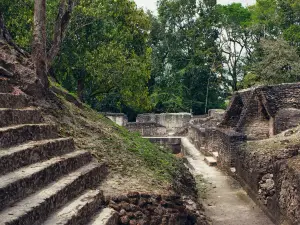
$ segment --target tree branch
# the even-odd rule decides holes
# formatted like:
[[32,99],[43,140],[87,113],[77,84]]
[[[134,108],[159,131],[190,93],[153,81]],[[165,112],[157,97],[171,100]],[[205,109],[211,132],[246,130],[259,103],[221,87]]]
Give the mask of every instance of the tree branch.
[[52,64],[60,49],[60,46],[65,36],[67,28],[69,24],[73,10],[77,2],[76,0],[62,0],[60,1],[59,10],[54,29],[54,34],[52,42],[52,45],[48,53],[47,58],[47,64],[50,65]]

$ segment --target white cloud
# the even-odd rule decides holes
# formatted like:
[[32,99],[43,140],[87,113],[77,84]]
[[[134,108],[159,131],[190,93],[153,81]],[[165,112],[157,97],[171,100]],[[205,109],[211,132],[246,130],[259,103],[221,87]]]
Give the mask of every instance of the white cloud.
[[136,3],[138,7],[140,7],[151,10],[151,11],[156,12],[157,7],[156,2],[157,4],[157,0],[134,0]]
[[[134,0],[136,3],[138,7],[140,7],[151,10],[151,11],[155,12],[157,8],[156,4],[157,2],[157,0]],[[245,6],[254,4],[257,1],[255,0],[217,0],[219,4],[230,4],[234,2],[239,2],[243,4]]]

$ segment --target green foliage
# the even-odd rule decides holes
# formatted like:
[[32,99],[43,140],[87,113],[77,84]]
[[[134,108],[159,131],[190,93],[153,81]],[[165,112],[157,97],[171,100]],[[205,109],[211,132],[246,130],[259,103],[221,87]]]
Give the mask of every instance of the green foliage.
[[212,68],[219,63],[220,59],[215,41],[218,35],[217,30],[213,27],[215,24],[215,5],[205,5],[202,1],[188,0],[159,0],[158,17],[152,16],[151,42],[152,52],[152,66],[150,88],[152,100],[156,112],[167,112],[192,111],[197,114],[204,113],[206,100],[207,86],[209,86],[208,99],[210,106],[218,102],[220,95],[219,83],[216,71],[212,73]]
[[[296,0],[257,0],[255,6],[243,7],[239,2],[228,5],[216,5],[216,1],[186,0],[158,0],[158,16],[137,8],[133,0],[79,0],[75,9],[58,57],[50,69],[50,74],[65,88],[79,97],[83,101],[99,111],[126,112],[132,118],[136,113],[145,111],[168,112],[192,111],[197,114],[202,114],[209,108],[225,107],[224,101],[229,92],[259,84],[268,83],[293,82],[298,81],[298,68],[300,48],[300,2]],[[7,1],[1,0],[0,5],[8,27],[16,43],[30,52],[32,39],[33,8],[34,0],[19,1],[15,0]],[[47,47],[50,48],[60,0],[47,1]],[[282,37],[288,42],[278,40]],[[272,42],[267,40],[277,40]]]
[[175,170],[182,168],[183,163],[172,154],[168,149],[162,148],[157,145],[153,145],[149,140],[143,138],[137,133],[132,133],[128,132],[125,128],[120,127],[120,131],[126,146],[129,151],[133,152],[143,159],[144,163],[153,171],[155,172],[158,177],[164,180],[172,181],[177,172],[179,172]]
[[276,0],[257,0],[255,5],[249,7],[249,9],[251,13],[251,25],[253,30],[259,38],[260,37],[271,37],[278,36],[280,30],[278,25],[279,21],[279,17],[277,11]]
[[246,72],[246,67],[247,61],[251,60],[251,52],[255,41],[254,38],[253,32],[250,28],[251,20],[251,11],[247,8],[243,7],[240,3],[231,3],[233,4],[222,6],[218,4],[217,10],[219,18],[218,26],[220,34],[218,41],[223,58],[224,78],[224,82],[234,91],[238,90],[238,82],[242,80]]
[[[33,32],[33,18],[34,0],[21,0],[23,1],[15,0],[10,1],[2,0],[0,2],[0,8],[4,15],[6,25],[16,43],[17,44],[28,51],[31,51],[32,38]],[[52,0],[47,2],[47,31],[48,29],[47,38],[47,43],[49,47],[50,41],[52,37],[52,32],[54,25],[55,20],[58,12],[57,12],[59,0]]]
[[255,65],[254,71],[256,71],[259,81],[265,83],[270,84],[274,84],[300,81],[300,58],[297,53],[297,49],[291,46],[285,40],[279,39],[274,41],[272,40],[262,40],[260,44],[261,50],[262,52],[261,61]]
[[117,112],[132,109],[137,111],[150,109],[151,105],[148,95],[147,83],[150,75],[150,64],[151,50],[146,43],[149,37],[148,32],[150,25],[147,15],[141,10],[136,8],[135,2],[127,0],[120,0],[116,1],[106,0],[85,0],[80,3],[74,13],[74,19],[71,24],[65,41],[62,47],[62,52],[55,65],[57,79],[70,91],[77,92],[81,99],[93,106],[92,107],[101,111],[108,111]]
[[258,76],[255,73],[249,72],[250,73],[246,74],[243,80],[240,84],[240,89],[247,88],[251,88],[249,87],[255,86],[259,84],[260,84],[260,80]]

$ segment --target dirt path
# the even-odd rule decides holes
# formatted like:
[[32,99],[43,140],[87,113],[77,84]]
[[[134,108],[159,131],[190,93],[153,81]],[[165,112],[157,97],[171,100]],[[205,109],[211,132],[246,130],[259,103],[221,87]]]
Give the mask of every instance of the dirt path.
[[195,176],[202,175],[204,180],[208,181],[209,188],[206,194],[206,197],[203,201],[206,213],[206,215],[210,217],[213,225],[274,225],[270,220],[254,202],[250,198],[247,194],[241,187],[238,182],[231,177],[226,175],[215,167],[209,167],[204,161],[204,156],[191,144],[187,138],[182,138],[182,145],[187,156],[188,165]]

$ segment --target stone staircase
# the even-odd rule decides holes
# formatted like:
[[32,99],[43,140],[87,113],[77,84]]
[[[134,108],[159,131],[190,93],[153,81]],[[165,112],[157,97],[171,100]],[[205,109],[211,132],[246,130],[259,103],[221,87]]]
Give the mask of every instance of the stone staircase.
[[[27,95],[13,93],[13,87],[11,87],[6,79],[0,79],[0,193],[0,225],[68,225],[75,225],[96,224],[97,218],[101,218],[102,206],[104,201],[102,192],[96,188],[107,174],[107,166],[99,163],[95,161],[90,153],[86,151],[75,150],[74,141],[70,138],[60,138],[58,134],[55,126],[44,123],[39,108],[29,107],[30,99]],[[105,215],[110,215],[115,216],[114,212],[106,208]],[[104,219],[98,225],[107,224]]]

